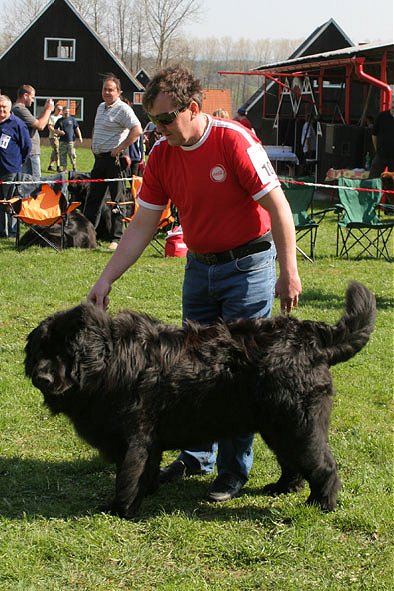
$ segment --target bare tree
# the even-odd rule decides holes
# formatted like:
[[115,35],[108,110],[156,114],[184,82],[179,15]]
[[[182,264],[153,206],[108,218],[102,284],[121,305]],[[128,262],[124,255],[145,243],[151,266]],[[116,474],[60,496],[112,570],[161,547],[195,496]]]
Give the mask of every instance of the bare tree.
[[6,6],[2,14],[1,25],[2,32],[13,31],[9,36],[11,40],[19,35],[44,7],[46,3],[42,0],[15,0],[9,2],[9,6]]
[[181,26],[198,18],[201,11],[201,3],[196,0],[143,0],[144,11],[146,23],[152,43],[156,51],[156,68],[159,68],[166,64],[172,57],[173,49],[172,44],[177,39]]

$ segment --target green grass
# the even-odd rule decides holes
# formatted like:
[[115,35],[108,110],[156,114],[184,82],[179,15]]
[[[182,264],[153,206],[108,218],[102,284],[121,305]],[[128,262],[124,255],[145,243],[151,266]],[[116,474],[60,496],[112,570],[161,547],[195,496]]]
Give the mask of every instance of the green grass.
[[[239,590],[306,591],[391,590],[393,570],[392,503],[392,395],[393,323],[392,302],[393,272],[390,264],[380,260],[347,261],[335,259],[335,219],[327,218],[319,230],[315,265],[298,259],[304,290],[296,316],[335,322],[342,313],[345,287],[350,279],[360,280],[376,293],[378,309],[376,328],[369,345],[351,361],[332,368],[336,391],[329,437],[343,484],[337,510],[329,515],[304,504],[308,491],[272,498],[260,495],[261,488],[279,475],[276,462],[258,436],[255,443],[255,462],[243,495],[224,505],[212,505],[203,500],[210,478],[194,477],[177,484],[162,486],[158,493],[146,499],[137,520],[125,521],[100,513],[100,508],[114,487],[113,467],[102,462],[93,450],[77,438],[65,417],[51,417],[42,404],[42,396],[23,376],[23,349],[27,333],[43,318],[54,311],[77,304],[87,293],[109,257],[105,243],[95,252],[68,250],[59,254],[47,249],[33,249],[17,254],[11,241],[0,240],[1,283],[0,332],[0,396],[0,591],[113,591],[122,589],[172,591]],[[147,312],[169,322],[180,323],[183,259],[162,259],[149,247],[137,264],[116,283],[111,293],[111,312],[127,307]],[[166,452],[165,461],[175,457],[175,452]]]
[[[77,141],[75,144],[77,159],[77,169],[82,172],[90,172],[93,166],[94,158],[91,150],[84,147]],[[41,146],[41,168],[43,176],[50,174],[47,170],[49,163],[52,150],[50,146],[42,143]],[[68,170],[72,170],[72,166],[69,158],[67,156],[67,166]]]

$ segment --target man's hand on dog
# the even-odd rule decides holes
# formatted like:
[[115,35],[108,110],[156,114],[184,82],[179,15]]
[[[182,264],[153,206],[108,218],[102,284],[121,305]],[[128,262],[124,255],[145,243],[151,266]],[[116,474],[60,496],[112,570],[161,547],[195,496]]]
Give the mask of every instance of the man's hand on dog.
[[109,307],[109,294],[111,290],[111,284],[104,279],[100,278],[92,288],[87,297],[88,301],[92,303],[105,310]]

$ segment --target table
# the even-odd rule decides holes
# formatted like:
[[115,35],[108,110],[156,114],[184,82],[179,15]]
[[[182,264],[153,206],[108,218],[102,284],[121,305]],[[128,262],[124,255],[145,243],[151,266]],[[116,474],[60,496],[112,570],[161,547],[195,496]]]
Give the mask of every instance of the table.
[[295,176],[295,165],[299,165],[299,160],[296,154],[292,150],[292,146],[266,145],[265,144],[264,148],[271,162],[275,162],[277,168],[277,162],[285,162],[289,169],[290,176]]

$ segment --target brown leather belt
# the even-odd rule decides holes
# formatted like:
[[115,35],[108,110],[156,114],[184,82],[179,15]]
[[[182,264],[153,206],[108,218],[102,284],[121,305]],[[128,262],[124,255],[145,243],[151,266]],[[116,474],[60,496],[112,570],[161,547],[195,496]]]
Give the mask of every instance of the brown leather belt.
[[272,235],[268,233],[254,240],[233,249],[216,253],[198,253],[189,250],[188,253],[197,260],[207,265],[211,265],[229,262],[242,257],[259,252],[265,251],[270,249],[272,244],[272,240],[266,239]]

